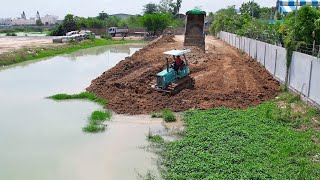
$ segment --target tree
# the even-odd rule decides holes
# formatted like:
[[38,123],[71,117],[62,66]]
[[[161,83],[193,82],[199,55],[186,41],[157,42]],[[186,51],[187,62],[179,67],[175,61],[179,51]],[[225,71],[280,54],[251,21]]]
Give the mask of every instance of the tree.
[[105,20],[108,19],[109,15],[103,11],[100,13],[99,14],[97,17],[97,19],[101,20]]
[[112,16],[108,18],[106,22],[106,27],[118,27],[121,20],[120,18],[115,16]]
[[316,44],[320,44],[320,30],[318,24],[318,23],[320,16],[320,11],[317,10],[309,6],[303,6],[297,13],[297,17],[295,17],[295,13],[289,13],[285,19],[285,23],[283,24],[281,28],[282,32],[285,36],[286,42],[287,44],[291,42],[293,42],[293,44],[309,44],[309,45],[313,44],[314,39],[312,33],[313,35],[313,31],[315,32],[315,36]]
[[158,13],[158,6],[154,3],[149,3],[145,5],[143,11],[144,14],[153,14]]
[[74,31],[78,29],[75,17],[73,17],[75,16],[71,14],[67,14],[64,19],[62,23],[63,28],[65,33],[72,31]]
[[262,7],[264,8],[260,8],[260,13],[259,17],[260,16],[259,18],[264,20],[268,20],[273,19],[273,16],[276,10],[276,8],[274,7],[269,8],[267,7]]
[[177,0],[177,2],[175,3],[171,3],[170,6],[172,10],[172,14],[175,15],[179,14],[181,7],[182,0]]
[[41,20],[40,17],[37,21],[36,19],[36,25],[39,26],[43,26],[44,25]]
[[143,26],[147,29],[147,31],[153,35],[157,35],[162,34],[163,30],[167,28],[169,26],[170,22],[170,15],[168,14],[146,14],[141,18],[141,22]]
[[259,17],[260,19],[260,7],[258,3],[257,5],[257,3],[253,1],[248,1],[250,2],[245,3],[244,2],[240,8],[240,11],[242,15],[245,14],[250,14],[248,15],[252,16],[252,10],[253,12],[253,17],[258,19]]
[[173,5],[173,0],[161,0],[158,7],[159,7],[159,11],[162,13],[173,13],[173,7],[172,9]]

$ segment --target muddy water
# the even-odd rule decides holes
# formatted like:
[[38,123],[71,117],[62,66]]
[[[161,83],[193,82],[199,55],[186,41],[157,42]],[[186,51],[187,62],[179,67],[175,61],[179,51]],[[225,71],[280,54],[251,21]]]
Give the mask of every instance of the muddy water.
[[154,155],[142,148],[147,145],[146,138],[149,128],[153,131],[159,131],[163,129],[160,121],[150,120],[149,116],[130,116],[114,115],[106,131],[99,134],[84,134],[81,129],[86,123],[87,118],[91,112],[102,108],[96,104],[90,102],[77,100],[71,101],[57,102],[43,98],[58,93],[80,93],[88,86],[92,80],[111,67],[143,46],[143,44],[132,44],[101,47],[83,50],[68,55],[64,55],[44,60],[36,61],[0,68],[0,179],[17,180],[25,179],[40,180],[103,180],[110,179],[114,180],[137,179],[138,174],[145,174],[147,170],[156,171]]

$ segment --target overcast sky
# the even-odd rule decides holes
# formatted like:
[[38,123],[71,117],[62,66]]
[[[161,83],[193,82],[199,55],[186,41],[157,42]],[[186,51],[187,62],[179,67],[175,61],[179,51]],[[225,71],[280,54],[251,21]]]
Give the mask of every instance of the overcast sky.
[[[150,2],[157,3],[161,0],[72,0],[74,1],[68,0],[1,0],[0,7],[0,17],[16,17],[20,16],[21,12],[25,11],[28,18],[31,16],[35,18],[36,11],[39,9],[40,15],[51,14],[58,15],[59,19],[63,19],[64,16],[69,13],[79,16],[87,17],[90,16],[97,16],[98,12],[104,11],[110,14],[120,13],[135,14],[140,14],[142,11],[144,5]],[[209,12],[213,12],[231,5],[235,5],[238,7],[244,2],[250,1],[248,0],[182,0],[182,7],[180,12],[183,13],[197,6],[201,6],[203,10]],[[254,0],[262,6],[269,7],[276,5],[276,0]]]

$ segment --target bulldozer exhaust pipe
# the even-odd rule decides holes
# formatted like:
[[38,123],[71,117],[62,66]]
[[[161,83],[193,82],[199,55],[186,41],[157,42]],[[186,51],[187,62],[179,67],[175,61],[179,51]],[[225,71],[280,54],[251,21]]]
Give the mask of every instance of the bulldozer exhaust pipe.
[[167,71],[168,73],[169,71],[169,60],[170,59],[166,58]]

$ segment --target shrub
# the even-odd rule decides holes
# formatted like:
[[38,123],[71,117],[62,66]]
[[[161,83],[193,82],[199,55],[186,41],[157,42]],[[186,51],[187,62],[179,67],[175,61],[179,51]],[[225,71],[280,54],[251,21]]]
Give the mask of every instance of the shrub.
[[6,36],[16,36],[18,35],[14,32],[8,32],[7,31]]
[[175,122],[176,120],[176,118],[174,114],[171,110],[167,109],[166,109],[162,111],[161,116],[165,121],[166,122]]
[[113,37],[109,34],[102,34],[100,37],[107,40],[111,40],[112,38]]
[[91,34],[89,36],[88,34],[88,39],[92,41],[94,41],[96,39],[95,35]]

